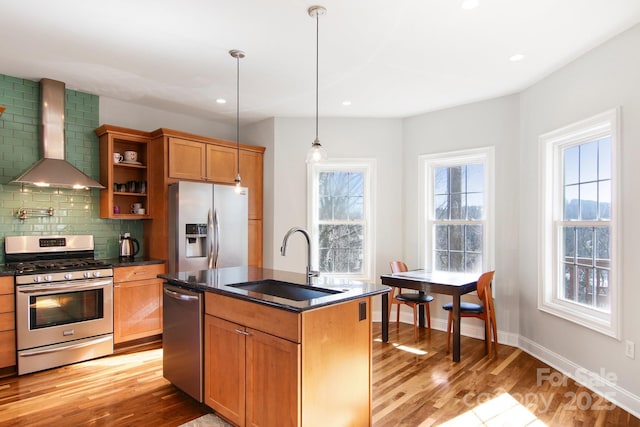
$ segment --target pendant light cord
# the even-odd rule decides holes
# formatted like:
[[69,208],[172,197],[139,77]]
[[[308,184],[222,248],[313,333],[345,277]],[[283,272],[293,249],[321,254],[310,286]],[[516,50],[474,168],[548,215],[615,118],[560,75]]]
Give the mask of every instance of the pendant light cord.
[[236,56],[237,64],[237,101],[236,105],[237,113],[236,134],[237,156],[237,175],[240,176],[240,160],[239,155],[240,157],[239,148],[239,127],[240,129],[239,120],[239,95],[240,91],[239,87],[240,81],[240,73],[239,69],[240,55]]
[[318,102],[319,94],[319,36],[319,13],[316,13],[316,24],[317,28],[316,35],[316,135],[315,142],[319,142],[318,135],[318,120],[319,100]]

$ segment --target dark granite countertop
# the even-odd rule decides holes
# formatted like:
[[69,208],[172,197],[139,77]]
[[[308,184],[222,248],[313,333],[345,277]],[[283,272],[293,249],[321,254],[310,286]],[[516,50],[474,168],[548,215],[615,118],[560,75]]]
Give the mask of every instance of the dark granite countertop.
[[115,258],[111,258],[103,259],[101,260],[110,264],[115,268],[122,267],[137,266],[142,265],[161,264],[165,262],[164,260],[156,259],[149,259],[140,257],[132,259],[122,259],[117,257]]
[[[121,259],[117,257],[113,258],[104,258],[100,260],[112,265],[115,268],[120,267],[124,267],[141,265],[160,264],[165,262],[164,260],[154,259],[149,259],[141,257],[132,259]],[[14,276],[15,272],[14,269],[5,265],[0,265],[0,276]]]
[[358,281],[320,277],[312,278],[312,288],[321,288],[339,291],[338,293],[302,301],[298,301],[233,287],[231,285],[272,280],[291,283],[300,286],[306,286],[306,276],[302,274],[255,267],[233,267],[228,268],[161,274],[157,276],[172,284],[193,290],[216,293],[295,312],[299,312],[370,296],[382,294],[389,292],[391,288],[385,286]]

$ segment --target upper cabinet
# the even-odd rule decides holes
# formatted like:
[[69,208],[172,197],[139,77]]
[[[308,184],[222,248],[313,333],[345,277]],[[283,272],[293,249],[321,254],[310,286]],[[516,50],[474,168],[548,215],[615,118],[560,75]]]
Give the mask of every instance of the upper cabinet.
[[233,184],[236,175],[237,161],[237,152],[236,148],[176,137],[168,137],[169,163],[169,178],[183,179]]
[[242,144],[238,146],[235,142],[201,136],[169,129],[162,128],[150,133],[151,138],[148,155],[157,162],[150,174],[150,185],[157,193],[150,201],[154,219],[144,223],[145,236],[144,247],[146,256],[167,260],[168,254],[167,242],[168,238],[168,186],[172,183],[183,180],[187,180],[229,185],[233,185],[237,173],[238,161],[238,150],[242,186],[247,187],[249,191],[248,223],[249,241],[249,265],[262,267],[262,236],[263,226],[262,222],[263,200],[263,159],[264,147]]
[[100,190],[100,217],[115,219],[148,219],[152,217],[152,210],[149,201],[153,195],[153,189],[149,181],[149,172],[153,166],[153,161],[148,154],[148,146],[150,139],[148,133],[107,125],[103,125],[94,131],[99,136],[100,148],[100,182],[107,188]]
[[206,144],[190,140],[178,138],[169,138],[168,148],[169,156],[168,162],[169,164],[168,174],[170,178],[178,179],[197,180],[202,180],[206,179]]

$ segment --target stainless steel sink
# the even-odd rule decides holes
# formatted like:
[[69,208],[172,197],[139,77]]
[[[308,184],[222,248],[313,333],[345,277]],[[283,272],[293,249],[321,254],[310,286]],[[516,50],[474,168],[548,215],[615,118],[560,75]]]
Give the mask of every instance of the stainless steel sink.
[[273,280],[265,280],[263,281],[228,285],[231,287],[253,292],[274,296],[297,301],[304,301],[316,298],[324,297],[340,293],[343,291],[301,285]]

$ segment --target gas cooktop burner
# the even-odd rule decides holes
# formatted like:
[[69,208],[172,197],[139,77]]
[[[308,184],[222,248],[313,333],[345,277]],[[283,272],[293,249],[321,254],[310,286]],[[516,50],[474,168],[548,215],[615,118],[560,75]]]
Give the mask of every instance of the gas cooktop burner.
[[49,272],[71,270],[82,270],[109,267],[110,265],[101,260],[89,259],[75,259],[71,260],[49,260],[29,262],[20,262],[9,266],[14,268],[16,274],[28,274],[40,272]]

